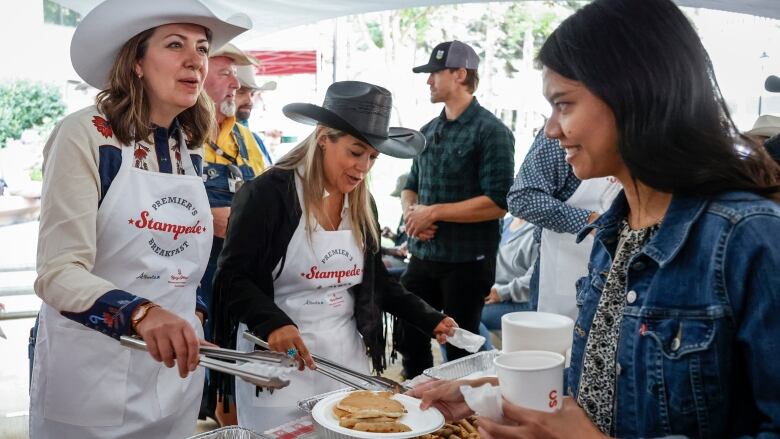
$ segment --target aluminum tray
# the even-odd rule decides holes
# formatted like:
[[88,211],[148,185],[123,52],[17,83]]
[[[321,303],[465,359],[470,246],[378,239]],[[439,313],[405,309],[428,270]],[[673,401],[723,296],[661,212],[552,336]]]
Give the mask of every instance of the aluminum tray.
[[337,393],[351,391],[355,389],[349,388],[341,389],[317,395],[298,401],[297,406],[302,410],[310,414],[314,406],[321,400],[329,396]]
[[449,380],[458,379],[480,372],[492,374],[494,369],[493,360],[502,353],[496,349],[489,351],[483,351],[427,369],[422,373],[430,378],[439,379],[445,379]]
[[235,426],[227,426],[229,427],[224,427],[190,437],[189,439],[267,439],[267,436],[255,432],[247,429]]

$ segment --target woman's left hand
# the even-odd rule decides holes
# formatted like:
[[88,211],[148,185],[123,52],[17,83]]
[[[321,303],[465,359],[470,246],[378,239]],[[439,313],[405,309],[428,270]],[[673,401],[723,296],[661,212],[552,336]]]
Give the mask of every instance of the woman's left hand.
[[458,327],[458,325],[455,320],[450,317],[445,317],[436,327],[434,330],[434,335],[440,345],[446,343],[446,336],[454,336],[454,329]]
[[549,413],[520,407],[504,400],[503,405],[504,418],[516,425],[504,425],[480,416],[478,429],[482,439],[525,438],[542,438],[546,439],[569,438],[575,436],[582,439],[602,439],[607,438],[590,420],[582,408],[570,397],[564,397],[561,410],[553,413]]

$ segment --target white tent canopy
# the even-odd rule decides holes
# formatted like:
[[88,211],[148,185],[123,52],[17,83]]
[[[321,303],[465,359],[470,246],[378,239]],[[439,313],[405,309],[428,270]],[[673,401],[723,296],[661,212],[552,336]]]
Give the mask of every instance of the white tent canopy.
[[[393,9],[456,3],[483,2],[488,0],[458,1],[454,0],[332,0],[216,0],[205,0],[212,3],[224,5],[234,10],[243,12],[250,16],[254,24],[253,33],[266,34],[300,25],[310,24],[322,20],[341,16]],[[684,6],[714,9],[780,19],[780,0],[675,0],[679,5]],[[100,3],[100,0],[54,0],[59,4],[84,14]]]

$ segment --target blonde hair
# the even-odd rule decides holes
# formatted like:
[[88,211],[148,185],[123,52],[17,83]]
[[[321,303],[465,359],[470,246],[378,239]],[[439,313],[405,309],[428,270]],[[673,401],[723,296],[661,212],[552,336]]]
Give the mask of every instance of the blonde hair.
[[[97,94],[96,103],[98,110],[105,115],[112,128],[113,133],[122,144],[129,144],[135,141],[150,138],[153,128],[150,119],[150,104],[144,88],[143,82],[135,73],[135,63],[144,57],[148,46],[148,42],[156,27],[142,32],[133,37],[123,45],[114,61],[109,76],[109,86]],[[197,149],[204,143],[216,120],[214,106],[203,90],[199,95],[195,105],[185,110],[177,116],[179,125],[188,141],[188,148]],[[211,32],[205,28],[208,40],[211,41]]]
[[[324,155],[322,148],[318,147],[318,139],[324,135],[334,142],[348,134],[344,132],[318,124],[313,133],[300,143],[276,163],[275,168],[295,171],[303,164],[304,173],[301,177],[303,184],[303,197],[301,201],[306,219],[306,227],[308,234],[313,230],[312,215],[324,215],[324,206],[322,194],[325,187],[325,179],[323,163]],[[363,179],[355,189],[348,194],[350,218],[353,226],[353,235],[363,250],[368,242],[372,251],[379,251],[379,232],[368,186],[367,179]]]

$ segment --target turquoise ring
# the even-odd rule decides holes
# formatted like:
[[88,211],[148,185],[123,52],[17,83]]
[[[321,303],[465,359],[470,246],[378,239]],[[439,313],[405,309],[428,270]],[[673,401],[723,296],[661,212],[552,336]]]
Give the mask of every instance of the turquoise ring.
[[286,353],[288,357],[293,359],[298,355],[298,351],[296,348],[292,347],[286,351]]

